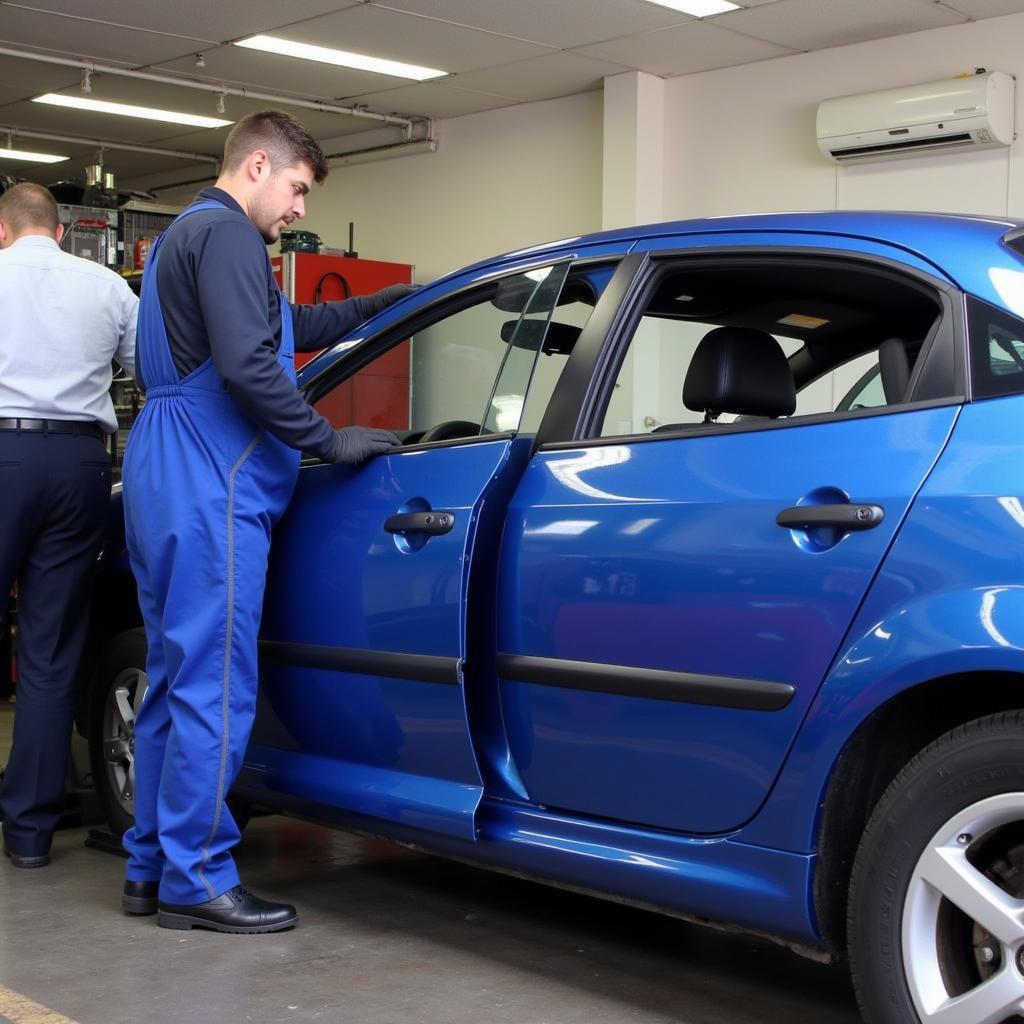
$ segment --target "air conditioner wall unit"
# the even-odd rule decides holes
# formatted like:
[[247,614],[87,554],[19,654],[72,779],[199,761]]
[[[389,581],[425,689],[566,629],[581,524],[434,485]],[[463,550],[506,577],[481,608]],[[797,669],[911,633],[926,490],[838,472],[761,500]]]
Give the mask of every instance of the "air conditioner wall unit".
[[980,74],[920,85],[829,99],[820,103],[817,113],[817,140],[822,154],[837,163],[883,159],[960,148],[986,148],[1010,145],[1014,138],[1014,78],[1000,71]]

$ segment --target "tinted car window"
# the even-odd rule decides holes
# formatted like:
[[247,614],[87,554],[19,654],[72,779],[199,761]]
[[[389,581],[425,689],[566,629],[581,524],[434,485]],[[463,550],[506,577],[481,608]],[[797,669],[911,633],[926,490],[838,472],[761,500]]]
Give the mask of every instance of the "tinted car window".
[[997,308],[979,300],[969,298],[968,311],[973,394],[975,398],[994,397],[1024,392],[1024,322]]

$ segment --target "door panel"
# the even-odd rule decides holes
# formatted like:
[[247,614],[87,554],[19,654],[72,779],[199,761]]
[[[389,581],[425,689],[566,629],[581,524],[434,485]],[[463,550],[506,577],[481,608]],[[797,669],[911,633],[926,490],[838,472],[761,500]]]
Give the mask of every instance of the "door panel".
[[[532,801],[548,806],[662,828],[709,833],[735,829],[754,814],[771,786],[797,729],[913,497],[948,437],[957,409],[949,407],[740,433],[698,435],[540,452],[533,458],[512,501],[501,560],[499,602],[499,666],[503,709],[513,757]],[[841,535],[782,528],[775,517],[789,506],[847,501],[884,507],[884,520],[875,528]]]
[[[462,667],[467,654],[467,594],[481,508],[495,494],[507,501],[525,460],[510,461],[512,441],[549,322],[569,270],[568,262],[509,275],[455,294],[441,304],[435,317],[418,314],[412,348],[411,433],[406,436],[422,443],[447,440],[447,446],[395,452],[373,459],[357,470],[325,464],[304,467],[288,513],[275,530],[261,636],[261,707],[245,767],[270,789],[345,810],[472,839],[482,784],[470,733]],[[393,356],[383,342],[380,354],[354,382],[353,401],[360,422],[373,422],[374,409],[387,406],[388,389],[363,388]],[[487,429],[494,407],[502,411],[501,435]],[[328,390],[317,403],[324,408],[334,394]]]
[[[272,775],[265,781],[272,788],[347,809],[473,838],[473,813],[480,797],[481,782],[467,727],[461,668],[465,653],[464,633],[466,569],[472,556],[477,510],[507,466],[509,439],[381,457],[355,472],[327,465],[304,468],[291,509],[275,534],[263,628],[261,693],[290,740],[290,754],[254,743],[246,760]],[[385,520],[398,513],[430,510],[447,512],[454,520],[451,531],[416,542],[385,530]]]

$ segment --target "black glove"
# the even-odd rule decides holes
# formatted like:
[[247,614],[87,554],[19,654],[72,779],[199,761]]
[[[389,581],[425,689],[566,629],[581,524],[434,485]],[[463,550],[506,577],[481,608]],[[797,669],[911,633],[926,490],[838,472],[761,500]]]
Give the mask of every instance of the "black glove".
[[396,435],[384,429],[354,426],[335,430],[335,444],[332,456],[333,463],[356,465],[376,455],[387,451],[401,443]]
[[412,284],[393,284],[369,295],[359,296],[359,300],[366,320],[382,311],[394,303],[418,290],[420,286]]

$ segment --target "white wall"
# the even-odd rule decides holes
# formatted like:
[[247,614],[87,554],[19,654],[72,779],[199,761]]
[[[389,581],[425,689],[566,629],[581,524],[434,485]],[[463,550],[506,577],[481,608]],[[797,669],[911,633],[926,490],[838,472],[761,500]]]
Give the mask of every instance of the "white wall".
[[942,79],[979,66],[1017,75],[1017,130],[1024,134],[1024,13],[673,79],[667,83],[665,126],[665,219],[757,212],[843,208],[941,210],[1024,217],[1024,139],[1007,149],[950,153],[851,166],[832,165],[819,154],[814,140],[817,103],[826,98]]
[[354,220],[356,248],[364,258],[415,263],[417,280],[423,283],[464,265],[512,249],[601,229],[602,97],[600,91],[539,103],[527,104],[438,122],[438,152],[332,169],[324,185],[312,193],[307,217],[300,226],[318,233],[329,246],[344,246],[347,242],[347,223]]

